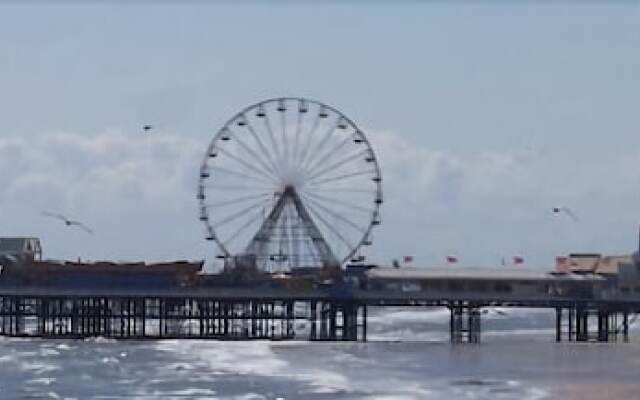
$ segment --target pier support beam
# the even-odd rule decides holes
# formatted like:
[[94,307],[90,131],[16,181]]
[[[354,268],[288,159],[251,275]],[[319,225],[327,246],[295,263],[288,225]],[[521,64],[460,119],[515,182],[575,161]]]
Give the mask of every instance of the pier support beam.
[[589,318],[589,312],[584,308],[580,307],[576,309],[576,341],[587,341],[589,338],[589,327],[588,322]]
[[624,311],[623,314],[622,332],[624,341],[627,342],[629,341],[629,326],[628,315],[628,311]]
[[562,324],[563,310],[560,306],[555,309],[556,313],[556,342],[561,342],[562,340]]
[[480,342],[481,328],[481,317],[480,308],[474,305],[454,304],[450,306],[450,336],[451,342],[455,344],[460,343],[472,343],[476,344]]
[[368,341],[367,340],[367,332],[368,316],[367,305],[365,304],[361,306],[362,312],[362,320],[361,325],[362,333],[361,340],[364,342]]
[[337,302],[329,301],[310,302],[308,321],[310,325],[309,334],[309,340],[315,341],[316,340],[361,341],[366,341],[367,329],[367,306],[358,302],[348,301],[341,301]]
[[318,339],[317,330],[317,322],[318,318],[317,313],[317,302],[315,301],[310,301],[309,320],[310,327],[309,334],[309,340],[314,341]]
[[597,340],[600,342],[605,342],[609,341],[609,313],[604,310],[599,310],[597,315],[598,325],[598,329]]
[[[621,335],[624,341],[628,341],[629,322],[628,317],[629,311],[624,309],[613,309],[604,305],[598,308],[575,304],[568,307],[565,314],[563,306],[556,307],[556,341],[561,342],[564,335],[562,327],[565,320],[568,327],[566,337],[568,341],[583,341],[616,342]],[[590,333],[590,329],[594,330]]]
[[[0,296],[0,336],[81,337],[102,336],[122,339],[135,338],[192,338],[245,340],[258,339],[287,340],[308,335],[309,340],[366,341],[368,312],[366,303],[348,297],[303,299],[279,298],[223,298],[115,296]],[[636,312],[637,305],[611,302],[582,301],[577,303],[559,302],[553,305],[556,313],[555,341],[569,340],[606,342],[619,340],[620,335],[625,341],[629,340],[629,313]],[[451,301],[448,307],[450,311],[450,337],[452,343],[479,343],[481,335],[481,304],[464,301]]]

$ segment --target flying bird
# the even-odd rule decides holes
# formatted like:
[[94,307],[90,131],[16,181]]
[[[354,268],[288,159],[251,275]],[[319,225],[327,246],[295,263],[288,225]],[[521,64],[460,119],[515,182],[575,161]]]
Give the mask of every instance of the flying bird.
[[152,125],[147,125],[149,124],[145,125],[142,128],[145,133],[148,132],[154,128],[154,126]]
[[553,207],[552,209],[553,213],[558,214],[563,213],[567,215],[572,219],[577,222],[578,218],[576,214],[570,209],[566,207]]
[[47,212],[46,212],[41,213],[45,216],[57,219],[63,222],[66,226],[70,227],[75,226],[81,229],[90,234],[94,234],[93,230],[88,227],[84,224],[78,221],[71,220],[64,216],[60,214],[58,214]]

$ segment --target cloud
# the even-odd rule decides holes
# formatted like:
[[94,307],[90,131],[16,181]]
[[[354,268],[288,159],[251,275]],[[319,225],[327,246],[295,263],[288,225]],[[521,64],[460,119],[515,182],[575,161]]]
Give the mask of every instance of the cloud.
[[[383,169],[385,198],[383,225],[374,240],[379,245],[375,253],[381,258],[400,257],[404,254],[417,255],[418,262],[440,265],[446,255],[454,253],[467,263],[496,265],[503,256],[510,260],[512,255],[523,255],[531,264],[549,268],[555,255],[570,251],[623,252],[632,250],[629,244],[635,243],[635,226],[639,213],[640,175],[636,166],[640,160],[640,152],[630,148],[628,153],[608,156],[604,153],[591,154],[578,151],[537,152],[527,148],[512,150],[480,149],[471,153],[457,153],[444,149],[436,149],[419,146],[397,133],[372,131],[370,137]],[[559,219],[549,211],[555,204],[573,207],[584,216],[579,224]]]
[[415,206],[427,205],[427,209],[439,210],[443,208],[454,209],[481,201],[489,203],[530,196],[531,192],[536,189],[536,174],[541,173],[540,166],[542,160],[536,155],[526,151],[514,152],[502,152],[485,150],[472,154],[456,154],[450,151],[433,149],[417,146],[401,136],[390,132],[375,132],[371,135],[384,173],[385,191],[392,200],[399,199],[409,202]]
[[[186,137],[162,134],[146,135],[117,132],[106,132],[93,135],[70,133],[41,134],[29,140],[17,138],[0,139],[0,201],[4,209],[13,211],[0,216],[5,227],[10,226],[23,233],[29,227],[45,236],[45,246],[66,256],[74,254],[96,257],[117,257],[118,250],[123,253],[121,257],[169,256],[172,249],[176,255],[186,257],[195,247],[178,248],[179,241],[172,244],[170,238],[176,239],[175,231],[185,232],[190,220],[195,220],[196,211],[195,194],[198,166],[203,155],[205,145]],[[50,221],[43,220],[39,213],[44,210],[64,213],[95,226],[98,235],[92,244],[88,238],[72,236],[67,232],[54,231]],[[74,249],[74,243],[63,243],[69,239],[80,240],[86,249]],[[187,237],[194,238],[201,232],[197,230]],[[151,239],[149,232],[154,232]]]
[[179,197],[189,185],[193,186],[194,179],[187,183],[186,170],[195,171],[202,153],[197,143],[189,139],[166,135],[129,135],[117,132],[109,132],[98,135],[87,135],[60,133],[39,136],[32,140],[0,140],[0,155],[7,155],[0,160],[2,185],[0,195],[4,200],[32,203],[40,206],[47,196],[32,196],[31,193],[42,193],[61,198],[60,206],[65,208],[82,204],[89,208],[109,197],[115,203],[133,198],[145,203],[153,201],[155,205],[171,206],[177,203],[162,201]]

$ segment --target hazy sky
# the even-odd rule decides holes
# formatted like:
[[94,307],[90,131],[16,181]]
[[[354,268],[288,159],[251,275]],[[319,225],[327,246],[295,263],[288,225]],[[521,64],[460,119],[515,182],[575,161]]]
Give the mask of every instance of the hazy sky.
[[[468,265],[491,265],[519,254],[533,267],[550,267],[556,254],[572,251],[628,252],[637,246],[637,227],[640,215],[640,2],[608,4],[586,3],[512,5],[505,2],[470,3],[394,4],[352,2],[348,5],[228,4],[210,6],[196,1],[182,5],[80,5],[73,2],[66,4],[0,5],[0,235],[41,236],[47,256],[126,259],[203,258],[213,254],[197,215],[196,189],[198,166],[209,141],[227,118],[247,104],[282,95],[310,97],[336,106],[365,129],[381,159],[384,182],[383,224],[375,234],[371,256],[382,261],[413,254],[420,265],[440,265],[446,255],[455,254]],[[96,236],[68,230],[39,215],[41,210],[61,211],[95,226]],[[570,206],[580,216],[577,222],[551,214],[554,205]],[[153,137],[142,137],[139,127],[146,122],[159,126]]]

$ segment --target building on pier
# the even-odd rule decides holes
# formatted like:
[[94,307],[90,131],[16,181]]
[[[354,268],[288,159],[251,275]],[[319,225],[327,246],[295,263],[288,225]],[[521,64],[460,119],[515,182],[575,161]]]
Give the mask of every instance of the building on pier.
[[13,237],[15,238],[0,238],[0,264],[4,259],[4,263],[14,262],[20,260],[40,260],[42,256],[42,250],[39,239],[35,238]]
[[614,275],[618,274],[620,266],[634,263],[632,255],[603,255],[595,253],[574,253],[567,256],[560,256],[556,257],[556,261],[555,270],[560,273],[592,274],[609,275]]
[[580,298],[592,298],[607,285],[607,280],[600,276],[588,276],[577,274],[561,274],[511,268],[449,268],[445,269],[431,268],[405,267],[400,269],[394,268],[374,268],[367,271],[368,290],[377,291],[388,291],[406,293],[429,293],[435,295],[461,295],[470,296],[474,295],[487,296],[495,295],[506,296],[515,296],[519,298],[536,297],[543,295],[550,295]]
[[577,253],[566,256],[560,256],[556,258],[556,262],[555,271],[559,274],[574,275],[581,275],[587,277],[604,277],[608,282],[609,294],[626,298],[640,297],[640,259],[637,252],[629,255],[609,255]]

